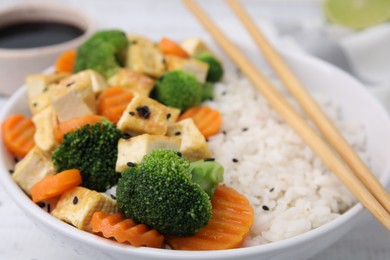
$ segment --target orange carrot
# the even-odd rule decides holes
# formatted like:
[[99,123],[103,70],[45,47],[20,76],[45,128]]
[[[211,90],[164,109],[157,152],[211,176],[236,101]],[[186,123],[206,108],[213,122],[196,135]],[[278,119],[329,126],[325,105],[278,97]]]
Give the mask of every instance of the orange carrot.
[[211,108],[207,106],[197,106],[199,107],[194,107],[187,110],[179,117],[178,121],[180,121],[188,118],[192,118],[195,124],[203,135],[207,138],[219,132],[222,122],[222,116],[219,111]]
[[59,72],[63,72],[72,73],[73,71],[75,61],[77,53],[77,52],[73,50],[68,50],[70,51],[66,51],[60,55],[57,59],[55,66],[56,71]]
[[80,185],[82,182],[82,178],[79,170],[75,169],[69,169],[71,170],[66,170],[52,176],[48,176],[43,179],[34,185],[31,190],[31,194],[33,202],[38,202],[52,198],[53,198],[61,194],[70,189]]
[[24,157],[30,150],[35,144],[34,140],[35,128],[33,121],[31,119],[19,114],[15,114],[7,117],[2,125],[2,135],[3,141],[8,150],[14,155],[20,158]]
[[129,91],[122,87],[111,87],[104,90],[99,97],[97,106],[98,114],[102,115],[112,122],[116,124],[119,120],[128,105],[134,96],[132,92]]
[[163,54],[168,55],[173,55],[178,56],[184,58],[189,58],[190,56],[182,47],[172,40],[166,38],[162,38],[159,43],[158,46],[158,48]]
[[117,214],[109,215],[103,212],[95,212],[92,217],[91,223],[92,231],[95,233],[102,233],[103,236],[107,238],[113,238],[119,242],[127,242],[136,247],[141,246],[145,246],[157,248],[161,248],[164,240],[164,236],[157,231],[153,229],[148,228],[145,224],[136,224],[133,220],[126,218],[121,214]]
[[69,120],[61,123],[56,126],[53,131],[54,131],[54,135],[56,140],[61,143],[63,141],[64,135],[70,132],[74,132],[77,128],[84,126],[88,124],[92,125],[97,123],[101,121],[104,117],[96,115],[90,114],[82,117],[76,118],[74,118]]
[[188,237],[167,237],[168,244],[174,249],[185,250],[217,250],[230,249],[240,247],[246,238],[254,221],[254,209],[246,198],[235,190],[226,186],[221,185],[217,187],[212,200],[212,217],[209,221],[208,225],[198,231],[194,236]]

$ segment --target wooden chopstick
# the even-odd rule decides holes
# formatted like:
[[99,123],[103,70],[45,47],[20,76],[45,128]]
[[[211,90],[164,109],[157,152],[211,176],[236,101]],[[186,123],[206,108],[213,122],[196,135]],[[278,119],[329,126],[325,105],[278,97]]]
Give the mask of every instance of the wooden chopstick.
[[315,131],[311,128],[301,115],[292,108],[292,107],[276,89],[272,85],[265,76],[263,76],[249,60],[245,56],[219,29],[202,10],[194,0],[183,0],[186,5],[209,32],[214,39],[231,59],[252,82],[274,108],[297,133],[330,169],[331,171],[335,173],[342,182],[369,211],[390,231],[390,215],[381,205],[363,184],[359,180],[345,162],[340,159],[323,139],[317,135]]
[[255,41],[267,59],[291,93],[295,98],[326,139],[348,164],[360,180],[390,214],[390,196],[389,194],[353,149],[338,131],[332,122],[323,112],[285,62],[264,36],[260,29],[258,28],[248,14],[237,0],[227,0],[228,3]]

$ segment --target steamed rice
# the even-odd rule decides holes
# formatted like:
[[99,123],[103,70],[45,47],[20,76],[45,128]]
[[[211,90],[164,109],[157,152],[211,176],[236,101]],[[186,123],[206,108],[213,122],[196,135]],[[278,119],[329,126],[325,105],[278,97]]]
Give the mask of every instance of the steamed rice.
[[[300,234],[325,224],[335,218],[355,204],[356,200],[350,193],[302,140],[269,105],[265,99],[253,88],[248,80],[241,76],[239,72],[231,72],[226,75],[224,82],[217,84],[215,88],[216,98],[209,105],[220,110],[223,116],[222,132],[209,139],[209,146],[215,157],[225,167],[225,179],[224,183],[235,188],[246,196],[255,208],[255,221],[245,246],[256,245],[280,240]],[[354,149],[367,161],[365,153],[366,142],[364,129],[361,124],[344,120],[340,108],[325,96],[314,95],[316,99]],[[279,81],[273,80],[274,84],[280,87]]]

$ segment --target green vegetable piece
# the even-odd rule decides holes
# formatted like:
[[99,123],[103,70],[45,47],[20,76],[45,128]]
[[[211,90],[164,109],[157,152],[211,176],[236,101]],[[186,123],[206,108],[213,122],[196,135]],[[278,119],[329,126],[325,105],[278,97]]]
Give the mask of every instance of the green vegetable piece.
[[78,48],[77,53],[74,70],[74,72],[77,72],[88,69],[92,69],[98,72],[107,78],[113,75],[123,64],[125,54],[128,44],[128,40],[126,36],[122,31],[116,30],[106,30],[104,31],[100,31],[91,36],[87,41]]
[[128,168],[122,172],[122,176],[119,180],[117,188],[117,200],[119,208],[128,218],[132,218],[139,223],[143,223],[165,235],[188,236],[194,235],[199,229],[206,225],[211,217],[211,205],[208,195],[201,189],[199,185],[192,182],[188,170],[190,163],[184,158],[175,152],[170,150],[154,150],[153,152],[145,156],[140,164]]
[[109,188],[117,184],[120,174],[115,171],[115,167],[117,158],[117,145],[118,141],[121,136],[121,132],[111,123],[107,121],[103,121],[93,125],[87,125],[65,135],[62,144],[52,153],[52,160],[58,172],[69,169],[76,169],[80,170],[82,177],[82,186],[94,190],[101,192],[105,191]]
[[202,102],[208,100],[213,100],[214,98],[214,87],[213,83],[209,82],[207,82],[203,84],[202,91]]
[[181,109],[183,111],[187,109],[200,104],[202,100],[202,85],[198,83],[196,79],[193,75],[183,71],[178,70],[165,73],[162,78],[157,81],[151,96],[165,105]]
[[206,80],[210,82],[218,82],[222,77],[224,73],[224,70],[219,60],[214,56],[208,52],[205,52],[195,57],[198,60],[206,63],[209,64],[209,69],[207,75]]
[[201,160],[191,163],[189,171],[192,176],[192,182],[199,184],[202,189],[209,195],[210,199],[213,197],[216,188],[217,188],[218,184],[223,182],[224,169],[222,165],[217,162],[213,160],[205,159],[206,160]]

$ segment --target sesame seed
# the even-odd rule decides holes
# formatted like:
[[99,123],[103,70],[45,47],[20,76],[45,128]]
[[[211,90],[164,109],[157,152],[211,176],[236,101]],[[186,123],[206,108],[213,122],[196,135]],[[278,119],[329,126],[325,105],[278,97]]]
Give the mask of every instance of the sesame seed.
[[127,166],[131,167],[135,167],[137,165],[135,163],[131,162],[127,162]]
[[73,199],[73,203],[75,206],[78,202],[79,201],[77,196],[76,195]]
[[182,157],[182,153],[181,152],[177,152],[177,155],[180,157]]
[[138,43],[137,40],[134,40],[129,43],[131,44],[137,44]]
[[47,204],[47,212],[50,213],[51,209],[51,208],[50,204]]
[[166,119],[168,119],[172,116],[171,115],[169,112],[166,116]]
[[116,196],[112,194],[110,194],[110,197],[114,200],[116,200]]
[[269,192],[273,192],[274,191],[274,187],[270,189]]
[[228,92],[224,91],[220,94],[223,96],[227,94],[227,93]]
[[248,131],[248,128],[246,127],[241,130],[244,132]]
[[135,112],[131,111],[128,113],[132,116],[136,115],[135,114]]
[[264,205],[263,204],[262,209],[265,211],[269,211],[270,210],[268,206]]
[[227,133],[224,129],[222,132],[223,135],[226,135]]
[[48,90],[48,88],[46,86],[43,90],[43,92],[47,92]]
[[14,157],[14,162],[17,163],[19,162],[19,159],[16,157]]
[[46,203],[44,202],[38,202],[37,204],[40,208],[44,208],[46,205]]
[[38,106],[38,103],[34,102],[36,103],[33,103],[33,106],[36,107]]
[[215,158],[205,158],[204,161],[205,162],[215,161]]
[[177,132],[175,132],[175,136],[177,136],[181,135],[181,132],[179,131]]
[[66,87],[68,87],[72,86],[75,82],[71,82],[67,84]]
[[145,119],[148,119],[150,117],[151,113],[148,106],[144,105],[146,106],[141,106],[136,108],[137,113],[139,117],[141,117]]
[[238,159],[234,158],[231,160],[235,163],[238,163],[240,161]]
[[13,174],[14,172],[14,170],[10,169],[8,170],[10,174]]
[[128,139],[132,137],[130,134],[124,133],[123,132],[122,139]]

